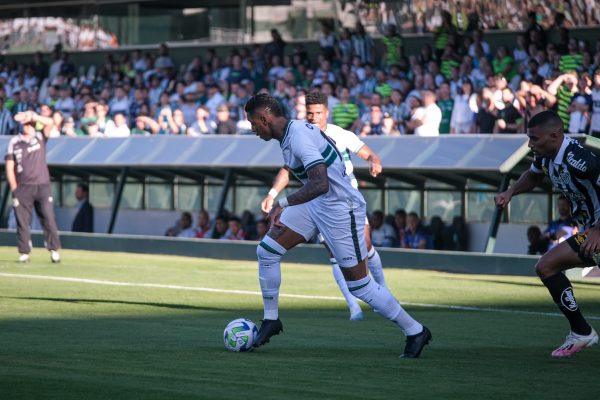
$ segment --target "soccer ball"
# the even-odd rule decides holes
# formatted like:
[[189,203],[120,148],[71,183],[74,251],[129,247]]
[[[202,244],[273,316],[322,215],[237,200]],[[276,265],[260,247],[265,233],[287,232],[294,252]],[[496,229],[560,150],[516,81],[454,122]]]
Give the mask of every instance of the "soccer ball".
[[231,351],[238,352],[242,352],[251,351],[255,339],[258,334],[258,328],[250,319],[240,318],[230,322],[226,327],[224,331],[224,343],[226,348]]

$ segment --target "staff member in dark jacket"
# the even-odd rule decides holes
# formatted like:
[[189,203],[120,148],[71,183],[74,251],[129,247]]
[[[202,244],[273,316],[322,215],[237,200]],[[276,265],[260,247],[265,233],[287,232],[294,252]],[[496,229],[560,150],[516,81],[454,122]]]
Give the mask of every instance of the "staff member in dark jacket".
[[94,210],[89,201],[89,188],[87,184],[79,183],[76,189],[75,196],[79,202],[78,205],[79,208],[72,225],[72,232],[85,232],[92,233],[94,230]]
[[[43,228],[45,242],[48,249],[51,253],[51,260],[55,263],[60,262],[60,256],[58,252],[60,244],[54,211],[54,206],[48,168],[46,158],[46,145],[53,123],[51,118],[44,117],[32,111],[26,111],[15,114],[14,120],[22,126],[22,132],[10,140],[5,158],[7,179],[13,196],[13,203],[17,224],[18,249],[20,254],[19,262],[28,262],[31,249],[30,242],[31,234],[30,229],[33,207]],[[35,127],[38,123],[44,126],[42,132],[38,132]]]

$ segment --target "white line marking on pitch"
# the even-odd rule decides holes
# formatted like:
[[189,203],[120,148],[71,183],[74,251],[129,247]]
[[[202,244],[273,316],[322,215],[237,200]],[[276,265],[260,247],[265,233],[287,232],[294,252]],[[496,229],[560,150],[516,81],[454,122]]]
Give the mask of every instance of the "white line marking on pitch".
[[[53,276],[1,273],[0,277],[30,279],[46,280],[103,285],[129,287],[139,287],[168,289],[193,291],[262,296],[261,292],[243,290],[223,289],[199,287],[176,285],[144,283],[133,283],[91,279]],[[407,305],[419,307],[468,311],[491,312],[513,314],[533,315],[555,317],[562,317],[562,314],[556,313],[519,310],[469,306],[450,305],[442,304],[433,304],[406,302],[401,301],[401,305]],[[285,294],[281,293],[280,297],[290,298],[319,300],[338,301],[344,301],[343,297],[291,294]],[[600,320],[600,316],[586,316],[585,319]]]

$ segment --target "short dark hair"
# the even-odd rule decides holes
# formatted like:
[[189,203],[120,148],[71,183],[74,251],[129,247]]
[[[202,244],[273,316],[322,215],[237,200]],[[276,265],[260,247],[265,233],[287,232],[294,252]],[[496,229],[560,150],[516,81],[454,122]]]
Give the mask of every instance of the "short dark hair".
[[328,99],[326,95],[321,92],[315,91],[313,92],[307,93],[305,96],[305,103],[307,107],[311,105],[323,105],[327,107],[328,105]]
[[87,184],[83,183],[78,183],[77,187],[81,188],[81,190],[87,194],[89,194],[89,186]]
[[250,98],[250,99],[245,106],[245,110],[247,114],[251,114],[260,109],[268,110],[273,116],[278,117],[283,117],[284,115],[281,107],[279,103],[275,98],[268,94],[264,93],[260,93]]
[[562,133],[564,132],[564,123],[557,113],[550,111],[542,111],[531,118],[528,124],[528,128],[537,128],[555,129]]

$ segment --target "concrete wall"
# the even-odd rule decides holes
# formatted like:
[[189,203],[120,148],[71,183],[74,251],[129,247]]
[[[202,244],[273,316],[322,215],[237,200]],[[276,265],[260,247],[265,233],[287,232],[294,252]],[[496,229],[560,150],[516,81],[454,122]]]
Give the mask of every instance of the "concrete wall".
[[[141,210],[130,210],[124,209],[119,211],[114,233],[118,234],[163,236],[168,227],[172,226],[181,215],[181,211]],[[526,234],[529,224],[501,224],[498,234],[495,251],[498,254],[527,254],[528,244]],[[469,251],[478,252],[484,252],[489,227],[489,223],[470,223],[469,228],[470,242]],[[57,223],[61,231],[69,231],[76,212],[75,208],[62,207],[56,209]],[[110,209],[96,207],[94,224],[96,233],[107,233],[110,217]]]

